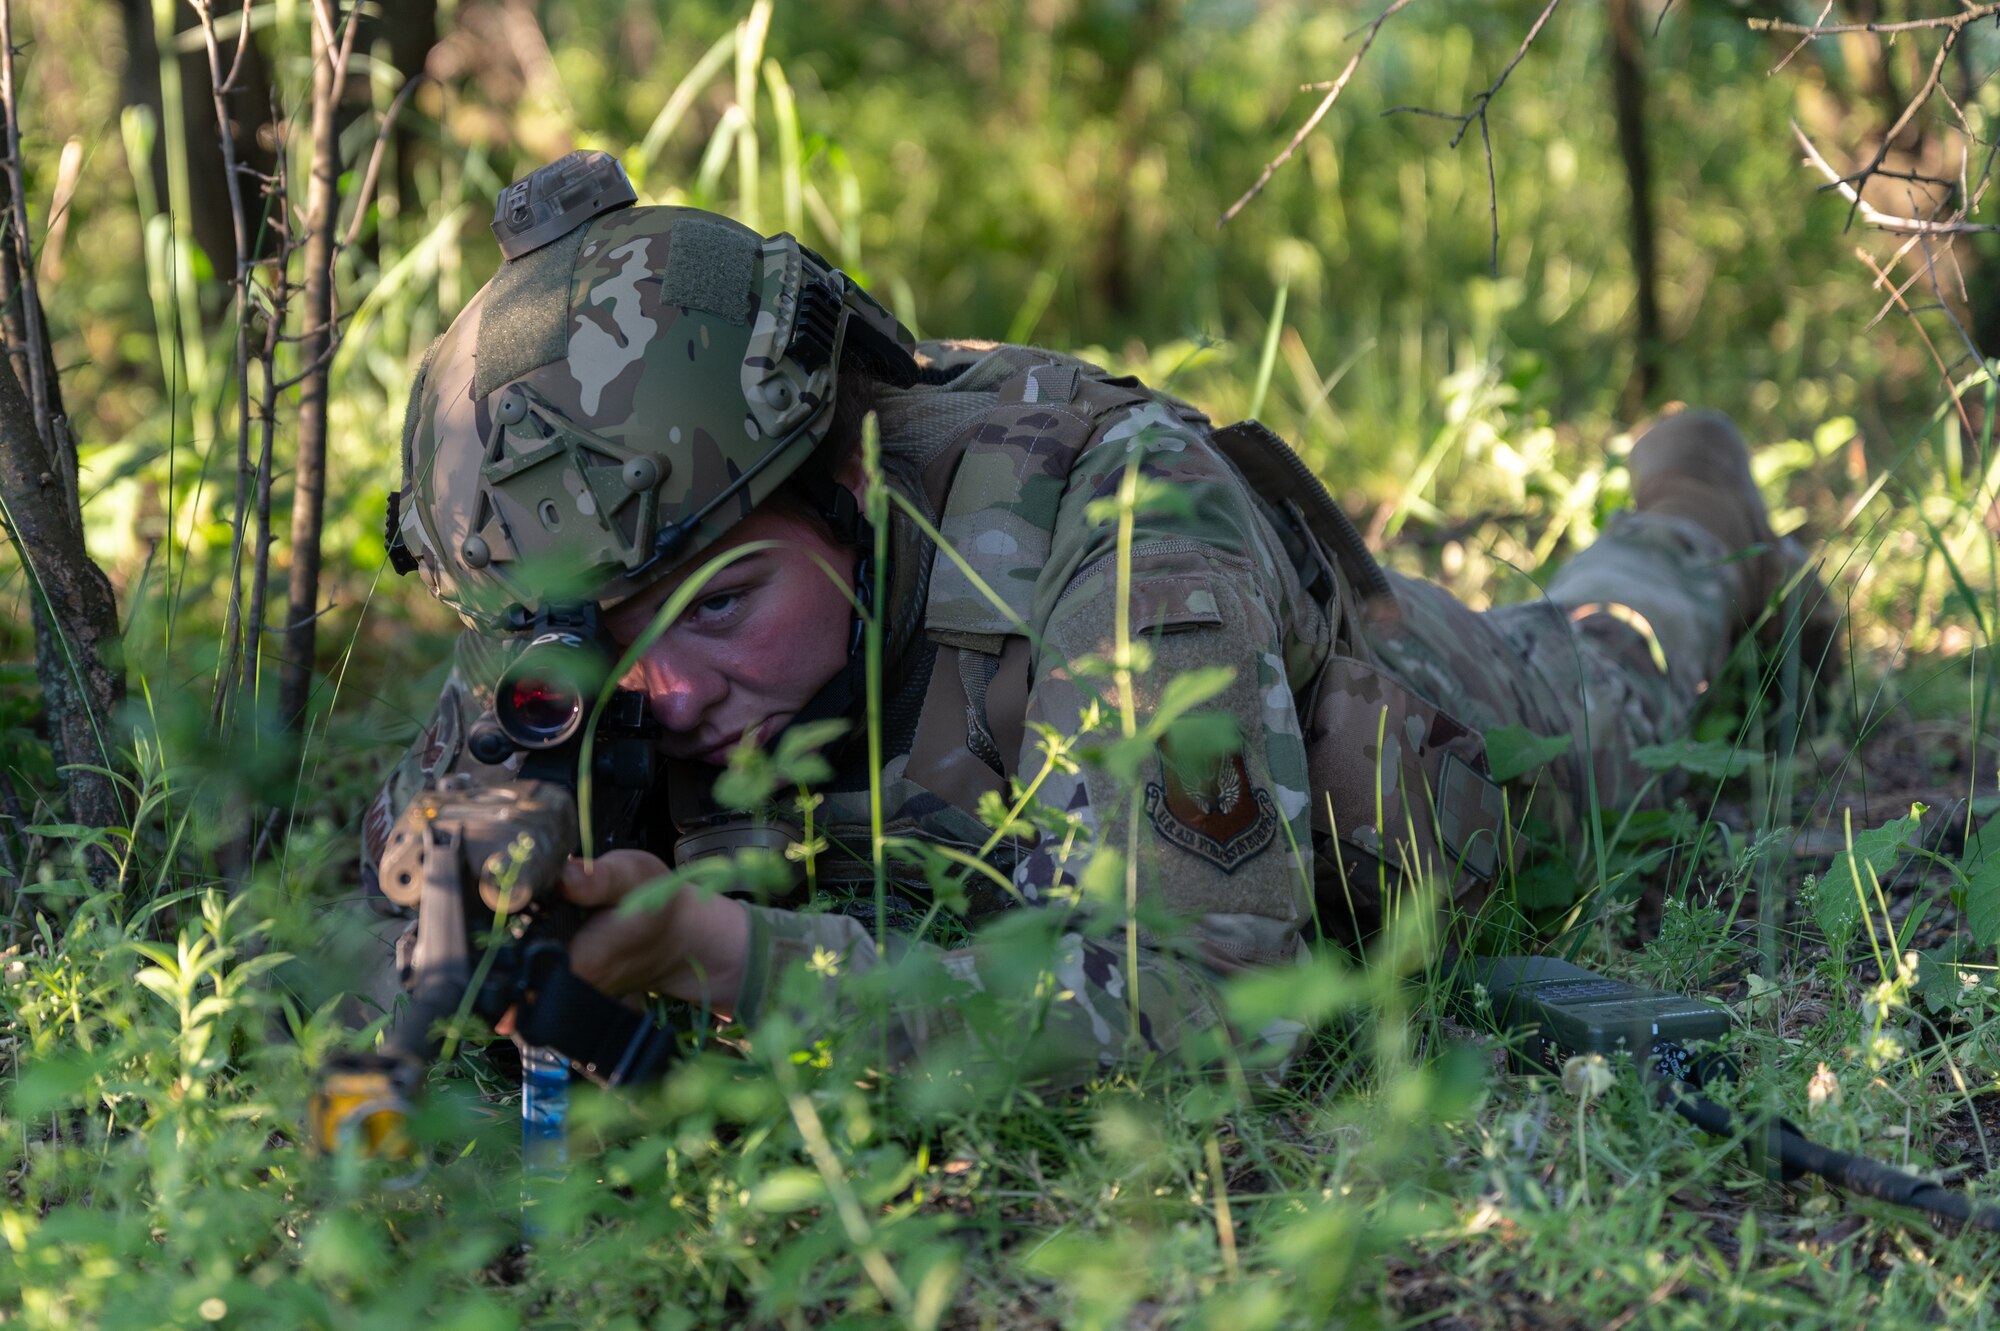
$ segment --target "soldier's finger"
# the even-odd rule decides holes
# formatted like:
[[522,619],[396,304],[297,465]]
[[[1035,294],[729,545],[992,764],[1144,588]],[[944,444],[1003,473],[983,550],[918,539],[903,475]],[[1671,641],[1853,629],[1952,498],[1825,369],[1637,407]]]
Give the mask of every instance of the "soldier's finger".
[[588,984],[614,996],[644,990],[645,962],[658,948],[658,939],[649,925],[650,919],[626,919],[608,913],[594,917],[580,929],[571,941],[569,961],[573,972]]
[[572,859],[565,864],[562,885],[563,895],[574,903],[588,907],[604,907],[614,905],[636,888],[665,874],[667,866],[655,856],[638,850],[611,851],[593,860]]

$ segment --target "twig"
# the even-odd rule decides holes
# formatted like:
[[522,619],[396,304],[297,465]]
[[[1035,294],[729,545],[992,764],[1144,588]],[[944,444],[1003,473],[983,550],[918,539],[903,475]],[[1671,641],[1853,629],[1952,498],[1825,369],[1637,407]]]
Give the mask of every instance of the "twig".
[[1963,28],[1954,26],[1946,31],[1923,86],[1909,99],[1900,115],[1882,135],[1875,155],[1866,167],[1847,178],[1857,186],[1851,202],[1849,224],[1860,208],[1859,190],[1865,188],[1871,178],[1878,173],[1896,138],[1938,87],[1946,61]]
[[227,734],[240,675],[243,650],[242,614],[243,606],[242,569],[251,480],[249,447],[250,413],[248,330],[250,258],[248,232],[238,168],[235,137],[229,114],[228,97],[234,91],[250,26],[251,0],[244,0],[236,55],[226,75],[222,67],[222,54],[210,0],[188,0],[199,18],[207,56],[236,258],[232,289],[235,318],[232,359],[237,396],[237,471],[223,656],[216,678],[211,703],[211,721],[218,734]]
[[[1960,418],[1967,440],[1978,437],[1953,381],[1950,371],[1943,361],[1927,331],[1908,304],[1899,298],[1898,302],[1909,317],[1940,373],[1952,398],[1952,403]],[[1888,282],[1888,277],[1864,247],[1856,246],[1855,254],[1881,281]]]
[[1752,18],[1747,21],[1750,30],[1800,35],[1810,38],[1832,35],[1855,34],[1886,34],[1945,29],[1957,30],[1988,17],[2000,16],[2000,3],[1986,3],[1968,8],[1957,14],[1888,23],[1858,22],[1827,24],[1820,22],[1810,25],[1769,18]]
[[420,72],[406,81],[384,114],[359,191],[355,197],[354,211],[348,229],[340,243],[341,248],[352,247],[358,240],[368,207],[377,184],[386,144],[397,119],[410,96],[419,85],[429,80],[429,75]]
[[1490,105],[1527,52],[1562,0],[1549,0],[1511,58],[1491,85],[1475,97],[1469,110],[1459,113],[1444,112],[1429,108],[1402,106],[1389,108],[1381,114],[1409,113],[1458,122],[1460,126],[1447,147],[1456,149],[1476,122],[1480,130],[1485,153],[1489,186],[1489,206],[1492,228],[1491,268],[1496,277],[1498,272],[1499,227],[1497,205],[1497,186],[1487,113]]
[[[1814,38],[1810,33],[1801,38],[1768,73],[1774,75],[1782,71]],[[1815,27],[1823,23],[1833,7],[1835,0],[1827,0],[1815,22]]]
[[1326,89],[1326,95],[1284,148],[1263,169],[1256,181],[1218,218],[1217,227],[1226,225],[1265,188],[1278,170],[1282,168],[1330,110],[1367,53],[1386,20],[1408,5],[1413,0],[1394,0],[1365,29],[1366,35],[1361,45],[1337,78],[1328,83],[1305,85],[1310,90]]
[[1864,221],[1883,230],[1900,234],[1949,235],[2000,231],[2000,224],[1980,224],[1960,220],[1934,221],[1888,214],[1863,200],[1851,176],[1842,176],[1828,162],[1794,121],[1792,129],[1807,161],[1827,178],[1827,187],[1841,194]]
[[[259,403],[260,447],[256,481],[257,542],[252,571],[248,623],[252,630],[248,662],[254,678],[262,655],[271,555],[275,540],[271,515],[274,446],[279,393],[276,357],[291,300],[289,260],[294,248],[293,234],[287,222],[287,207],[289,146],[284,140],[284,129],[291,121],[280,115],[281,138],[275,155],[276,171],[266,190],[273,205],[266,210],[275,220],[278,254],[272,267],[264,341],[258,356],[262,384]],[[256,864],[259,852],[253,847],[251,862]],[[280,100],[274,93],[272,106],[277,107]]]
[[[1966,349],[1968,357],[1974,362],[1983,364],[1985,359],[1970,333],[1951,306],[1942,291],[1935,268],[1935,257],[1926,238],[1919,236],[1917,242],[1925,260],[1925,273],[1930,281],[1931,288],[1938,301],[1938,309],[1942,311]],[[1946,241],[1947,252],[1950,252],[1950,242]]]
[[[1901,298],[1916,281],[1919,275],[1913,272],[1900,286],[1892,285],[1891,293],[1865,327],[1863,331],[1871,331],[1901,304]],[[1892,271],[1918,242],[1918,236],[1908,236],[1889,257],[1887,271]],[[1880,291],[1884,286],[1884,280],[1879,279],[1871,284],[1872,289]]]

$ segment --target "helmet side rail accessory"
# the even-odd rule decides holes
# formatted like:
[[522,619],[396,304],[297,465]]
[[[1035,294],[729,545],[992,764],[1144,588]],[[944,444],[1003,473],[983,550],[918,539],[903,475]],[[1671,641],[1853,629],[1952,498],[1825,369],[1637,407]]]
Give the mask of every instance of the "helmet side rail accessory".
[[1552,957],[1462,958],[1456,976],[1460,1014],[1522,1040],[1509,1054],[1517,1072],[1559,1073],[1566,1060],[1581,1055],[1630,1055],[1651,1087],[1653,1101],[1711,1135],[1742,1139],[1755,1169],[1783,1182],[1809,1172],[1849,1191],[1912,1208],[1963,1226],[2000,1233],[2000,1207],[1982,1204],[1921,1177],[1811,1142],[1793,1123],[1780,1119],[1760,1125],[1746,1124],[1738,1114],[1698,1093],[1706,1080],[1734,1078],[1736,1069],[1728,1057],[1696,1048],[1716,1041],[1731,1028],[1729,1013],[1713,1003],[1631,985]]

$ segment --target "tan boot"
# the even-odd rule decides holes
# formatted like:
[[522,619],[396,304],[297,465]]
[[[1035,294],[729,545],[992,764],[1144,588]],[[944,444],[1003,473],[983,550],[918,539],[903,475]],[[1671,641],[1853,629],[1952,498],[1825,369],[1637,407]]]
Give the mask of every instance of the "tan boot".
[[[1839,675],[1841,662],[1835,645],[1841,613],[1813,568],[1813,558],[1799,541],[1776,535],[1752,475],[1747,445],[1729,417],[1710,411],[1684,411],[1657,421],[1634,445],[1628,460],[1636,509],[1681,517],[1717,536],[1731,561],[1722,568],[1738,633],[1755,628],[1768,647],[1780,643],[1789,623],[1796,623],[1802,671],[1822,687]],[[1782,592],[1786,600],[1773,605]]]

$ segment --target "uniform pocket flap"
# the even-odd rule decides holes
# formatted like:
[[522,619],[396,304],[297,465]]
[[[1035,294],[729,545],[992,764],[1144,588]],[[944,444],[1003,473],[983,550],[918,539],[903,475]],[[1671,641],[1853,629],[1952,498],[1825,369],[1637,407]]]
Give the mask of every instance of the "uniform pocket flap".
[[1156,575],[1134,580],[1131,590],[1131,627],[1134,634],[1221,625],[1223,620],[1211,576],[1205,573],[1190,572],[1170,575]]

